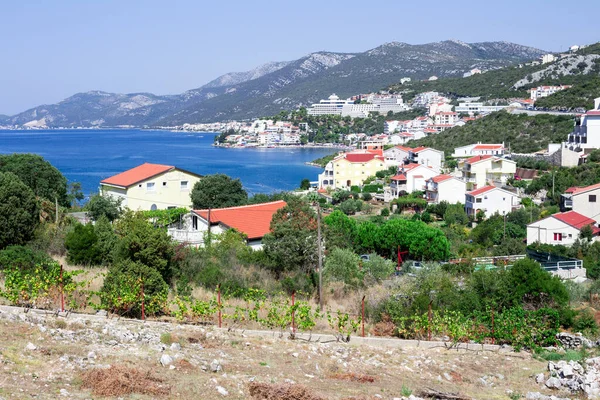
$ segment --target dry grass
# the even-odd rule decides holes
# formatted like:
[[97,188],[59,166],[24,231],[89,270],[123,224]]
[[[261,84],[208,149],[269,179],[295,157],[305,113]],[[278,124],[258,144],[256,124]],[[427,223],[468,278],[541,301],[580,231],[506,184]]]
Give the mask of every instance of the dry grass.
[[332,379],[343,380],[362,383],[371,383],[375,382],[377,378],[370,375],[357,373],[349,372],[347,373],[338,373],[331,376]]
[[314,393],[303,385],[295,384],[270,384],[264,383],[252,382],[247,386],[251,397],[256,400],[325,400],[325,397],[322,397]]
[[121,396],[131,394],[145,394],[153,396],[162,396],[170,394],[170,386],[163,383],[164,380],[154,375],[149,371],[141,371],[139,369],[116,365],[106,369],[100,368],[93,369],[86,371],[81,374],[82,388],[91,389],[94,394],[100,396]]

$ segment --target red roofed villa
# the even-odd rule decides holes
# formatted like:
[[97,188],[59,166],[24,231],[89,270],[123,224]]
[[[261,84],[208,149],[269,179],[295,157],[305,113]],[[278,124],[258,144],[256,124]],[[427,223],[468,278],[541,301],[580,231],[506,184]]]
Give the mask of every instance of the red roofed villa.
[[591,229],[593,241],[599,241],[600,229],[594,219],[585,216],[574,211],[565,212],[554,214],[544,219],[532,223],[527,226],[527,245],[532,244],[536,242],[555,245],[559,244],[567,246],[571,245],[580,237],[582,228],[588,225]]
[[195,183],[201,179],[200,175],[168,165],[145,163],[136,167],[105,179],[100,182],[100,194],[122,200],[122,205],[132,210],[152,210],[185,207],[190,208],[192,204],[190,192]]
[[246,236],[247,245],[256,250],[262,248],[262,239],[270,230],[271,220],[276,212],[287,205],[285,201],[280,200],[272,202],[259,204],[216,209],[211,209],[209,214],[209,210],[194,210],[184,218],[182,229],[170,228],[168,231],[170,236],[176,241],[196,246],[202,245],[209,226],[209,217],[211,233],[215,235],[223,233],[230,229],[235,229]]

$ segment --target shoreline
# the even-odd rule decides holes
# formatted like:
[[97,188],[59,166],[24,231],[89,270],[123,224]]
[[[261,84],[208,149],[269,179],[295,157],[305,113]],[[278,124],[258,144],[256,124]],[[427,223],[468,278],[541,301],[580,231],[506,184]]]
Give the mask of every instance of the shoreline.
[[313,144],[299,145],[288,145],[266,146],[249,146],[231,145],[217,144],[213,144],[212,146],[221,148],[232,149],[276,149],[299,148],[316,148],[321,149],[344,150],[351,150],[355,149],[355,147],[343,145]]

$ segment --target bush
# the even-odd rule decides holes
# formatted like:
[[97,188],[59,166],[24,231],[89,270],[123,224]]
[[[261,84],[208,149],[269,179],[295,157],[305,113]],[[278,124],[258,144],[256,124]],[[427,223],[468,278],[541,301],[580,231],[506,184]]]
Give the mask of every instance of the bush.
[[344,214],[349,215],[354,215],[354,214],[362,209],[362,201],[358,200],[348,199],[343,202],[338,206],[341,212],[342,211]]
[[383,208],[382,208],[381,212],[381,216],[387,217],[390,215],[390,211],[389,208],[385,207]]
[[433,222],[433,219],[430,214],[426,211],[421,214],[421,221],[423,221],[425,223],[429,223]]
[[98,239],[92,224],[83,225],[78,223],[70,233],[66,237],[65,245],[68,251],[67,258],[71,264],[80,265],[96,265],[100,264],[102,260],[101,253],[97,245]]
[[383,189],[383,185],[379,184],[371,184],[363,186],[363,193],[377,193],[381,190]]
[[578,332],[580,332],[587,336],[593,336],[595,337],[598,333],[598,326],[595,319],[593,314],[587,309],[583,309],[574,319],[573,328]]
[[382,280],[387,279],[394,273],[395,268],[395,264],[390,260],[388,260],[376,254],[370,254],[368,261],[362,261],[362,270],[365,277],[371,280],[378,282]]
[[372,200],[373,196],[372,197],[371,193],[363,193],[362,196],[362,200],[367,201],[368,201]]
[[10,245],[20,245],[24,244],[33,238],[34,232],[40,221],[39,208],[34,192],[14,174],[9,172],[5,173],[0,173],[0,249]]
[[34,267],[38,265],[47,266],[53,261],[48,255],[40,251],[35,251],[27,247],[21,246],[10,246],[5,249],[0,251],[0,270],[11,269],[17,269],[23,271],[29,271],[34,269]]
[[87,210],[89,217],[96,221],[103,217],[107,218],[111,222],[119,218],[123,211],[121,207],[122,199],[120,198],[115,198],[111,196],[93,195],[85,206],[85,210]]
[[147,315],[154,315],[164,312],[167,306],[168,286],[163,279],[160,273],[155,269],[138,262],[129,260],[125,260],[114,265],[110,268],[100,292],[101,307],[122,315],[137,317],[141,316],[141,299],[142,283],[145,302],[145,310]]
[[352,287],[357,287],[362,284],[363,274],[359,269],[360,257],[350,250],[334,248],[327,257],[323,271],[323,274],[326,279],[330,281],[340,281]]

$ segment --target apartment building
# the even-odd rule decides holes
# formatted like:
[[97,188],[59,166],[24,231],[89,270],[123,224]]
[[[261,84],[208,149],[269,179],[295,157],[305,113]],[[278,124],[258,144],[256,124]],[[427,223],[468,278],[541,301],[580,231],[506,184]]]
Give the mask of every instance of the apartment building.
[[496,213],[504,215],[520,207],[520,198],[515,194],[504,189],[493,186],[485,186],[478,189],[465,193],[465,210],[467,215],[475,217],[480,210],[484,212],[486,218],[487,218]]
[[442,175],[437,175],[428,179],[425,184],[426,198],[429,203],[438,204],[443,201],[453,204],[458,202],[462,203],[465,199],[466,186],[466,182],[454,176],[447,174]]
[[537,100],[537,99],[549,96],[559,91],[567,89],[571,87],[571,85],[558,85],[556,86],[539,86],[535,88],[530,89],[530,96],[531,100]]
[[490,155],[478,155],[458,162],[459,169],[462,173],[462,178],[467,184],[467,190],[471,190],[483,187],[491,183],[500,184],[505,184],[509,178],[513,178],[516,172],[516,162],[508,159]]
[[319,174],[318,181],[318,188],[325,188],[329,187],[334,189],[349,188],[354,185],[361,186],[366,178],[373,176],[378,172],[386,168],[385,161],[382,150],[378,150],[368,151],[358,151],[341,154],[328,163],[323,173]]
[[451,157],[458,158],[470,158],[475,156],[479,156],[490,155],[501,157],[505,154],[506,150],[503,143],[499,144],[484,144],[480,142],[477,143],[459,147],[455,148],[454,152]]

